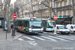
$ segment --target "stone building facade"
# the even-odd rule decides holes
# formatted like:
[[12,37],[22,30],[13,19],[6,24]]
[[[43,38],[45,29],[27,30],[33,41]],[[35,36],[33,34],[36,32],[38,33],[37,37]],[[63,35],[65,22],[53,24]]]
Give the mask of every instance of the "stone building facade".
[[[49,0],[19,0],[21,1],[17,0],[18,1],[20,2],[18,3],[17,3],[19,7],[19,17],[34,17],[47,18],[49,17],[49,11],[47,5],[48,7],[48,5],[47,1]],[[51,16],[52,18],[55,14],[56,11],[56,15],[58,16],[62,16],[66,17],[64,16],[72,17],[73,15],[72,4],[72,0],[52,0],[50,3],[51,12]]]

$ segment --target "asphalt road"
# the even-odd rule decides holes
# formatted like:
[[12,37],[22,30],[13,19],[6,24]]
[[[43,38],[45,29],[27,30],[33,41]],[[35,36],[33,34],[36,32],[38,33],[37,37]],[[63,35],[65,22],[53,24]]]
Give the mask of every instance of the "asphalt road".
[[[33,35],[32,33],[32,35],[28,35],[23,33],[20,33],[23,35],[13,40],[14,41],[20,42],[18,41],[23,42],[27,42],[28,44],[26,45],[31,45],[32,49],[33,50],[39,50],[37,49],[42,50],[75,50],[75,35],[74,34],[66,35],[58,35],[52,36],[52,34],[51,36],[52,32],[43,32],[45,33],[41,33],[37,35]],[[34,47],[35,48],[32,47],[33,45]],[[30,48],[29,50],[31,50]],[[28,48],[27,47],[27,49],[28,49]]]
[[16,38],[15,36],[14,40],[10,41],[3,42],[5,41],[0,42],[0,50],[75,50],[75,35],[72,34],[68,35],[58,35],[52,36],[52,34],[51,36],[52,32],[46,32],[42,33],[41,35],[41,33],[38,35],[28,35],[23,33],[19,33],[19,34],[23,34],[22,35]]

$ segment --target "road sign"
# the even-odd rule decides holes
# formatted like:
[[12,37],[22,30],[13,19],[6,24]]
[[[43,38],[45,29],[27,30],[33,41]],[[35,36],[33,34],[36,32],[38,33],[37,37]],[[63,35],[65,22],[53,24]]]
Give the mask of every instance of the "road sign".
[[56,16],[54,16],[54,18],[56,21],[58,17]]
[[13,18],[16,19],[17,17],[16,13],[15,15],[14,13]]

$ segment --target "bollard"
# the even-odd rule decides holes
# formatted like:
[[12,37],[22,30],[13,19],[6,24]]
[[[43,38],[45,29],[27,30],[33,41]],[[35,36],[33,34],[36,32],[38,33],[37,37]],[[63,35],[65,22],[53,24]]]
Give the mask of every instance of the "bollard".
[[14,19],[14,24],[12,30],[12,35],[10,35],[14,37],[15,35],[15,21]]

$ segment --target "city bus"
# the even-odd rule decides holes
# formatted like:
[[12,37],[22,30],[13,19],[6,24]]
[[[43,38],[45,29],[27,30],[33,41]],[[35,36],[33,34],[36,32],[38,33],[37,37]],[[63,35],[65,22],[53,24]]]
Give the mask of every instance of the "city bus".
[[18,18],[20,19],[15,19],[16,23],[15,26],[16,24],[16,29],[17,31],[21,31],[29,34],[32,33],[39,34],[37,33],[42,33],[43,31],[42,23],[42,19],[40,18]]
[[42,24],[43,24],[42,27],[43,25],[43,30],[46,31],[54,31],[55,21],[55,20],[43,19]]

